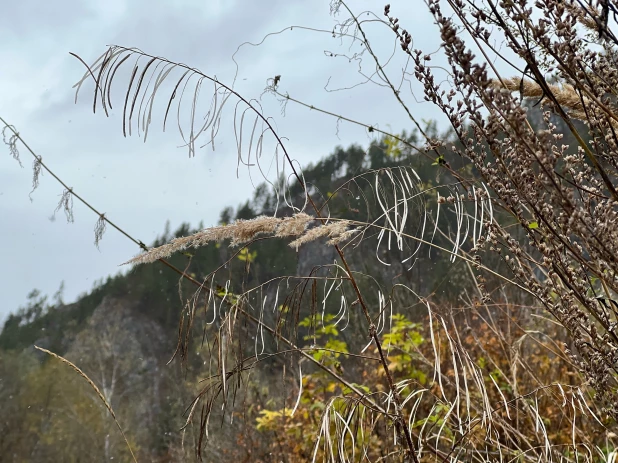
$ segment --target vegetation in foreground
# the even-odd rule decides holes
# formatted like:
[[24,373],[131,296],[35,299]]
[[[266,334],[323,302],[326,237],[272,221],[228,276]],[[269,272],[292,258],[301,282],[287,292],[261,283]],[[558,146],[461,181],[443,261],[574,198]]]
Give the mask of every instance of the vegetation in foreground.
[[[33,292],[29,306],[9,318],[0,337],[3,370],[21,372],[1,384],[0,399],[8,406],[0,448],[17,461],[98,458],[181,460],[192,458],[263,461],[613,461],[618,413],[616,311],[617,190],[616,39],[610,29],[609,1],[516,1],[428,0],[442,38],[449,80],[438,80],[428,62],[434,57],[411,48],[412,38],[387,4],[379,22],[399,41],[402,54],[414,64],[414,77],[424,85],[425,98],[438,106],[451,121],[452,132],[441,136],[416,122],[366,37],[370,24],[338,0],[331,7],[350,15],[334,33],[363,47],[376,65],[376,73],[411,117],[412,135],[386,134],[366,152],[357,147],[341,150],[300,173],[268,118],[232,88],[194,69],[182,75],[212,81],[217,96],[200,132],[191,132],[190,151],[203,131],[218,125],[225,101],[236,100],[247,111],[236,113],[239,143],[246,165],[256,146],[281,151],[290,177],[266,178],[253,200],[234,211],[226,210],[218,227],[167,234],[133,261],[137,265],[128,276],[110,279],[73,305],[50,304]],[[166,79],[168,61],[149,57],[165,66],[138,70],[137,61],[144,53],[114,46],[92,65],[79,84],[95,77],[95,101],[106,107],[117,68],[133,59],[139,82]],[[44,360],[30,345],[43,342],[91,377],[98,390],[55,357]],[[466,33],[477,48],[496,57],[522,77],[500,76],[485,53],[480,60],[465,44]],[[132,79],[127,92],[129,123],[138,97],[154,100],[159,86],[132,88]],[[267,91],[293,103],[274,78]],[[508,55],[494,47],[493,29],[501,32]],[[20,136],[15,131],[7,140],[15,157]],[[172,368],[161,361],[165,352],[172,353]],[[157,260],[166,265],[167,275],[150,263]],[[35,171],[48,167],[35,155]],[[65,325],[72,338],[55,334]],[[447,3],[455,15],[442,11]]]

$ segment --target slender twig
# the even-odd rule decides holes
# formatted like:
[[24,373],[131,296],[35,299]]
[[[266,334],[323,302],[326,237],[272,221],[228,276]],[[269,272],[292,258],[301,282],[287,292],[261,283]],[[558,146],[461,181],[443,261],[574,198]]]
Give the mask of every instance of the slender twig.
[[79,375],[87,381],[90,386],[95,392],[100,400],[101,400],[112,417],[122,436],[129,450],[133,461],[137,463],[137,461],[130,444],[117,418],[115,413],[107,399],[93,381],[77,366],[65,358],[53,352],[35,345],[35,348],[55,358],[68,365]]

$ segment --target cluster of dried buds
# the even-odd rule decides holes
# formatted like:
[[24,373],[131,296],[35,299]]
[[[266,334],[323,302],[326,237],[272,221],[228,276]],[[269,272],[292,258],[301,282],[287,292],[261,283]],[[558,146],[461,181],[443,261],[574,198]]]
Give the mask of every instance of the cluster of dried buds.
[[387,4],[384,9],[384,14],[388,19],[394,32],[398,35],[402,49],[405,51],[408,51],[412,40],[411,34],[407,30],[403,29],[400,31],[399,19],[395,17],[390,16],[390,4]]
[[[616,44],[605,42],[596,50],[575,25],[591,29],[598,27],[598,12],[579,7],[577,2],[554,0],[536,1],[537,19],[525,0],[493,3],[483,10],[478,2],[456,0],[448,1],[456,14],[443,15],[440,0],[428,0],[428,6],[440,30],[443,49],[450,65],[450,90],[442,90],[441,81],[425,63],[429,57],[418,50],[410,50],[411,37],[390,14],[390,4],[384,11],[404,50],[415,63],[415,76],[424,87],[425,99],[437,105],[449,119],[460,143],[453,151],[472,162],[484,181],[492,188],[496,200],[523,226],[518,232],[494,227],[488,240],[489,248],[506,262],[516,280],[531,291],[566,329],[573,339],[571,355],[595,390],[608,415],[618,418],[618,310],[603,306],[594,296],[600,292],[607,298],[618,293],[618,195],[616,181],[618,174],[618,111],[616,107],[618,81]],[[493,25],[503,31],[506,45],[525,62],[522,67],[532,79],[488,77],[488,62],[478,60],[465,43],[459,28],[465,28],[479,46],[495,51],[489,40]],[[541,129],[533,128],[529,120],[530,113],[520,102],[529,98],[542,103]],[[528,30],[529,39],[524,40],[517,31]],[[440,204],[456,199],[439,197]],[[571,139],[568,145],[563,142],[565,132]],[[546,82],[545,75],[553,75],[554,81]],[[603,283],[594,287],[592,279]],[[586,126],[575,125],[582,120]]]

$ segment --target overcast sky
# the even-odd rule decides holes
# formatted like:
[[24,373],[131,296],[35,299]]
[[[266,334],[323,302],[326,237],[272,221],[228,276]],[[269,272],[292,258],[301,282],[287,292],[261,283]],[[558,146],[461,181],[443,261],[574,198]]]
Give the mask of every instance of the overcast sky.
[[[206,146],[191,159],[175,126],[162,133],[163,110],[155,111],[147,142],[137,137],[122,137],[122,101],[129,77],[120,75],[112,93],[115,108],[107,119],[102,111],[92,112],[92,83],[88,80],[75,105],[73,84],[81,78],[85,67],[68,52],[76,53],[90,64],[111,44],[127,46],[190,65],[231,84],[237,71],[232,56],[242,42],[261,42],[266,35],[294,25],[329,30],[346,16],[331,16],[329,0],[179,0],[164,2],[140,0],[110,0],[103,2],[80,0],[22,0],[4,4],[0,22],[3,38],[0,54],[0,115],[10,123],[50,168],[79,194],[138,239],[150,245],[169,219],[173,231],[183,222],[215,224],[223,207],[237,205],[253,193],[246,168],[238,173],[235,138],[229,117],[223,119],[215,152]],[[78,294],[89,290],[96,280],[118,272],[120,264],[140,251],[137,246],[109,227],[98,249],[93,245],[96,215],[75,201],[74,222],[68,225],[61,211],[50,221],[63,189],[51,176],[43,174],[30,202],[33,157],[21,146],[22,169],[4,145],[0,153],[0,239],[1,275],[0,320],[26,302],[27,293],[35,287],[51,296],[64,280],[66,302],[74,301]],[[395,104],[390,90],[371,84],[355,86],[364,80],[358,72],[360,61],[328,56],[330,51],[351,56],[360,50],[330,34],[307,31],[299,27],[269,37],[259,46],[242,46],[236,57],[239,67],[235,88],[246,97],[259,99],[269,77],[281,75],[280,90],[316,106],[396,131],[412,128],[402,109]],[[262,98],[265,113],[273,118],[280,135],[287,138],[287,149],[301,166],[331,153],[335,146],[357,142],[366,147],[370,140],[362,129],[290,104],[284,117],[276,100],[269,95]],[[430,51],[438,49],[438,35],[423,1],[391,0],[392,10],[412,33],[415,47]],[[384,26],[369,28],[372,43],[385,59],[398,48],[395,37]],[[418,118],[435,119],[439,114],[428,103],[418,103],[405,85],[403,95]],[[356,13],[368,9],[381,16],[385,2],[349,0]],[[400,79],[406,56],[397,51],[388,71]],[[208,111],[210,87],[202,88],[201,115]],[[366,55],[360,65],[367,74],[374,69]],[[411,88],[422,99],[418,83]]]

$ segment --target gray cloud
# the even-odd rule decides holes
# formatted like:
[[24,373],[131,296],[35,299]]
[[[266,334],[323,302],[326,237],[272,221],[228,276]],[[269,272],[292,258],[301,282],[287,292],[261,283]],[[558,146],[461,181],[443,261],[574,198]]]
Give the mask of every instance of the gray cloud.
[[96,13],[93,6],[79,0],[60,0],[52,2],[42,2],[34,0],[22,0],[18,2],[3,3],[0,19],[0,27],[3,31],[3,35],[14,38],[33,37],[41,38],[46,36],[57,37],[61,35],[69,34],[71,29],[77,27],[83,21],[96,19]]

